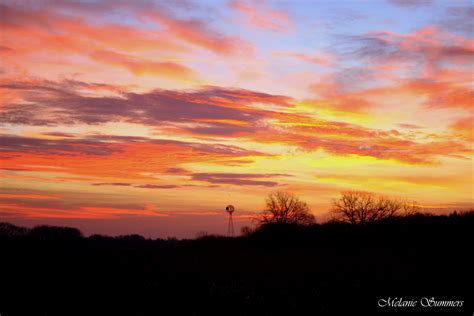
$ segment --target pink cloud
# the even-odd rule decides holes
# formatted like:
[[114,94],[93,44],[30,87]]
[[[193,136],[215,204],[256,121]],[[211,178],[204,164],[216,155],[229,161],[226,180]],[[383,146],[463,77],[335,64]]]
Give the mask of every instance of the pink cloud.
[[244,22],[247,26],[255,28],[271,30],[277,32],[285,32],[292,28],[292,24],[290,20],[287,12],[283,10],[275,10],[267,8],[261,5],[256,4],[255,2],[249,3],[242,1],[231,1],[231,8],[241,13],[245,16]]
[[326,54],[319,53],[315,53],[311,55],[306,54],[302,53],[287,51],[278,51],[273,53],[273,56],[290,58],[306,62],[324,66],[330,66],[332,63],[332,57]]

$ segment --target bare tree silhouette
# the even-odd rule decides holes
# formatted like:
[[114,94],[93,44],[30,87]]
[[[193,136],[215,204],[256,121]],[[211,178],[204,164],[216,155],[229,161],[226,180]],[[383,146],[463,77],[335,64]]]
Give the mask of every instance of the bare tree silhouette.
[[332,219],[339,222],[344,222],[356,225],[362,225],[379,221],[383,219],[399,216],[410,215],[420,212],[420,208],[416,202],[408,202],[368,192],[358,191],[346,191],[341,193],[341,197],[337,200],[333,200]]
[[306,225],[314,223],[314,217],[310,212],[308,205],[293,194],[288,192],[278,191],[269,194],[266,200],[266,207],[259,221],[263,224],[277,223],[280,224],[301,224]]

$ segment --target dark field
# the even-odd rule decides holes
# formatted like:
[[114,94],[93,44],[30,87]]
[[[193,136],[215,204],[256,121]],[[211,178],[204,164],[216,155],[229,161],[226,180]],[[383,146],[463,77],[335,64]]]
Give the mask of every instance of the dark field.
[[[362,227],[339,224],[328,224],[307,226],[269,225],[243,237],[231,238],[208,236],[192,240],[148,240],[136,235],[118,237],[94,236],[85,238],[75,229],[48,227],[39,227],[29,230],[6,224],[0,224],[1,280],[0,314],[4,316],[15,315],[321,315],[340,315],[399,314],[473,315],[473,279],[472,238],[474,231],[474,212],[461,215],[437,216],[417,215],[387,220]],[[462,307],[421,307],[419,300],[424,297],[445,300],[464,301]],[[417,307],[378,307],[377,302],[388,297],[419,301]]]

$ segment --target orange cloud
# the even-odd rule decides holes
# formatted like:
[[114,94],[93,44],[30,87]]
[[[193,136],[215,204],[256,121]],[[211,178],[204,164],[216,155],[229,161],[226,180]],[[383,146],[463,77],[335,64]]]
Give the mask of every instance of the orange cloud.
[[364,111],[378,105],[369,99],[376,97],[391,96],[395,94],[403,94],[415,96],[422,96],[426,97],[425,106],[429,108],[456,108],[469,110],[473,107],[474,90],[467,85],[443,80],[444,78],[441,77],[437,79],[413,79],[394,81],[390,85],[353,92],[344,92],[342,87],[338,84],[333,82],[312,85],[310,89],[316,93],[320,94],[323,98],[314,100],[314,102],[319,102],[337,109],[350,112],[357,112]]
[[470,155],[474,152],[471,147],[460,141],[451,140],[447,141],[443,140],[430,142],[416,141],[396,130],[377,130],[346,123],[307,119],[299,122],[280,121],[269,127],[266,132],[260,132],[255,134],[242,132],[239,136],[263,143],[275,143],[295,146],[306,151],[313,151],[320,149],[332,154],[344,156],[351,155],[366,156],[384,160],[395,160],[411,164],[431,164],[436,162],[436,157],[450,157],[462,159],[468,159],[466,155]]
[[135,75],[151,75],[174,79],[185,80],[190,80],[194,78],[194,73],[190,68],[173,62],[158,62],[145,60],[127,55],[108,51],[96,51],[91,54],[92,59],[106,63],[123,67],[127,69]]
[[[444,156],[462,158],[471,153],[467,145],[455,140],[446,143],[446,138],[438,137],[438,142],[428,143],[395,130],[372,129],[348,123],[318,119],[294,111],[290,98],[239,89],[228,89],[209,87],[193,91],[176,91],[158,90],[142,94],[125,94],[121,97],[83,97],[63,88],[61,84],[48,83],[45,88],[36,84],[4,83],[7,88],[24,90],[27,103],[21,107],[37,114],[34,118],[27,116],[14,105],[7,107],[0,116],[9,123],[36,124],[53,124],[57,122],[80,122],[96,124],[110,122],[125,121],[152,126],[160,125],[159,132],[172,137],[204,137],[215,142],[224,137],[259,143],[276,143],[309,151],[321,149],[337,155],[352,155],[369,156],[381,159],[393,159],[410,163],[433,163],[436,156]],[[76,173],[93,172],[87,175],[118,174],[118,178],[128,178],[120,170],[135,174],[150,172],[151,167],[161,170],[154,162],[165,168],[174,167],[174,162],[213,162],[222,164],[239,163],[235,160],[248,161],[250,156],[263,154],[235,148],[140,138],[100,137],[56,140],[49,135],[47,140],[4,137],[5,141],[15,145],[20,152],[28,149],[25,157],[17,156],[6,167],[17,168],[21,165],[49,165],[48,161],[55,161],[58,154],[65,156],[56,162],[57,166],[71,169]],[[339,102],[386,94],[399,89],[412,93],[427,89],[425,84],[408,82],[404,86],[372,89],[333,97],[331,102]],[[28,161],[35,152],[53,156],[45,160],[35,155],[34,161]],[[90,157],[79,161],[74,158],[79,154],[85,154]],[[113,172],[107,172],[104,163],[114,166]],[[149,162],[145,167],[142,163],[136,164],[136,159]],[[88,159],[93,160],[92,167],[86,164]],[[161,161],[159,153],[168,155]],[[105,156],[99,160],[96,155]],[[97,170],[93,167],[97,161]],[[168,110],[172,105],[173,111]]]
[[[145,174],[153,174],[164,172],[179,165],[192,162],[225,163],[236,158],[244,158],[262,154],[257,152],[244,150],[237,147],[220,145],[210,145],[195,143],[186,143],[174,141],[148,140],[130,141],[111,138],[109,143],[106,138],[99,142],[95,141],[73,142],[65,140],[55,141],[36,139],[8,138],[9,150],[4,150],[2,154],[2,168],[7,169],[21,168],[26,165],[29,170],[36,170],[34,165],[44,170],[45,166],[54,166],[58,172],[87,176],[120,179],[151,179]],[[29,145],[29,150],[25,150],[22,144],[26,141]],[[48,170],[52,173],[56,170]]]
[[467,141],[474,142],[474,115],[470,115],[470,116],[460,119],[455,122],[450,126],[453,131],[458,135],[465,138]]
[[30,194],[16,194],[0,193],[0,198],[17,198],[36,199],[57,199],[60,197],[48,195]]
[[37,206],[27,206],[13,203],[9,204],[2,203],[4,204],[0,204],[0,210],[5,213],[8,213],[17,218],[57,218],[100,219],[108,219],[134,216],[141,217],[165,217],[170,216],[166,213],[150,210],[145,207],[142,209],[134,209],[118,207],[117,208],[105,207],[96,207],[88,206],[67,208],[65,205],[63,208],[52,208]]

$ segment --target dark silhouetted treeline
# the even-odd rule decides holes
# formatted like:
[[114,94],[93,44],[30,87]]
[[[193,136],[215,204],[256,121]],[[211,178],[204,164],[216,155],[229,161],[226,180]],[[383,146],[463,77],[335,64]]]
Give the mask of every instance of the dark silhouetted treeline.
[[[0,265],[1,281],[0,312],[2,316],[15,315],[340,315],[401,314],[472,315],[473,278],[472,239],[474,232],[474,212],[441,216],[419,214],[391,218],[363,226],[338,223],[330,223],[301,226],[288,224],[267,224],[236,238],[206,236],[191,240],[162,239],[150,240],[137,235],[113,237],[97,235],[85,237],[75,228],[44,226],[29,229],[0,222]],[[425,297],[447,300],[464,300],[463,308],[379,308],[376,301],[388,297],[402,297],[407,300]]]

